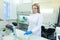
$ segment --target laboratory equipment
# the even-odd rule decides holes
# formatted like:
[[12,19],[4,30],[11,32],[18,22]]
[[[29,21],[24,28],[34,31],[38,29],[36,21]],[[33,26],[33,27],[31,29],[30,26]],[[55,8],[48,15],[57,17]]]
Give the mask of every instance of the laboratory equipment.
[[2,27],[1,34],[0,40],[3,40],[3,38],[6,34],[6,32],[7,28],[5,26],[3,29]]
[[15,26],[17,26],[17,22],[13,22],[11,23]]
[[4,28],[2,28],[1,33],[2,34],[0,40],[6,40],[4,38],[5,36],[9,36],[9,34],[12,38],[13,36],[13,40],[17,40],[17,36],[15,31],[15,27],[11,24],[6,24]]
[[26,22],[27,21],[27,17],[22,15],[23,16],[19,16],[19,18],[18,18],[20,22]]
[[57,26],[56,29],[56,40],[60,40],[60,27]]
[[10,34],[12,35],[16,38],[13,39],[16,40],[17,36],[15,30],[15,26],[12,25],[12,24],[8,24],[7,23],[6,28],[10,29],[12,33]]
[[28,26],[27,19],[28,15],[23,15],[17,14],[17,28],[23,31],[27,31],[28,30]]

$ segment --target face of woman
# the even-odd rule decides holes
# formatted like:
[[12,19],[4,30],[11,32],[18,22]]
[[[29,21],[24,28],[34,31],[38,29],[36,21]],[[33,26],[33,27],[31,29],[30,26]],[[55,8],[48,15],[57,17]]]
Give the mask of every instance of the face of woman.
[[32,9],[33,13],[38,13],[37,7],[35,6],[33,6]]

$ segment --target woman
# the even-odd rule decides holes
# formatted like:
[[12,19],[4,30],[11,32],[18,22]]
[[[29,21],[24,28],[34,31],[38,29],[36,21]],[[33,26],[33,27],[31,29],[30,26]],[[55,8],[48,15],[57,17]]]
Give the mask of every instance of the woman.
[[36,3],[32,5],[32,10],[33,14],[31,14],[28,18],[28,22],[29,24],[28,31],[24,33],[27,35],[32,34],[33,32],[33,34],[41,36],[41,28],[43,19],[41,14],[40,13],[40,9],[38,4]]

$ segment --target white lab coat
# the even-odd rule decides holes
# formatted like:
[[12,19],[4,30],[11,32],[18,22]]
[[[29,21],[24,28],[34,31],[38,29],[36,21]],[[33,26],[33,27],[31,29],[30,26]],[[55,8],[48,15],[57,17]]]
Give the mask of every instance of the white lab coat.
[[43,21],[42,15],[38,13],[34,14],[32,14],[29,16],[27,21],[28,21],[29,26],[28,27],[28,31],[30,31],[30,29],[33,33],[33,34],[41,36],[41,28]]

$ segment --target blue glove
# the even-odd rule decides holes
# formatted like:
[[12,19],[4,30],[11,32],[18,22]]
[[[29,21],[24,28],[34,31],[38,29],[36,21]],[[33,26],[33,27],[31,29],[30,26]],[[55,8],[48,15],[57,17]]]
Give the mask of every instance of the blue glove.
[[26,35],[32,34],[32,31],[28,31],[23,34]]

